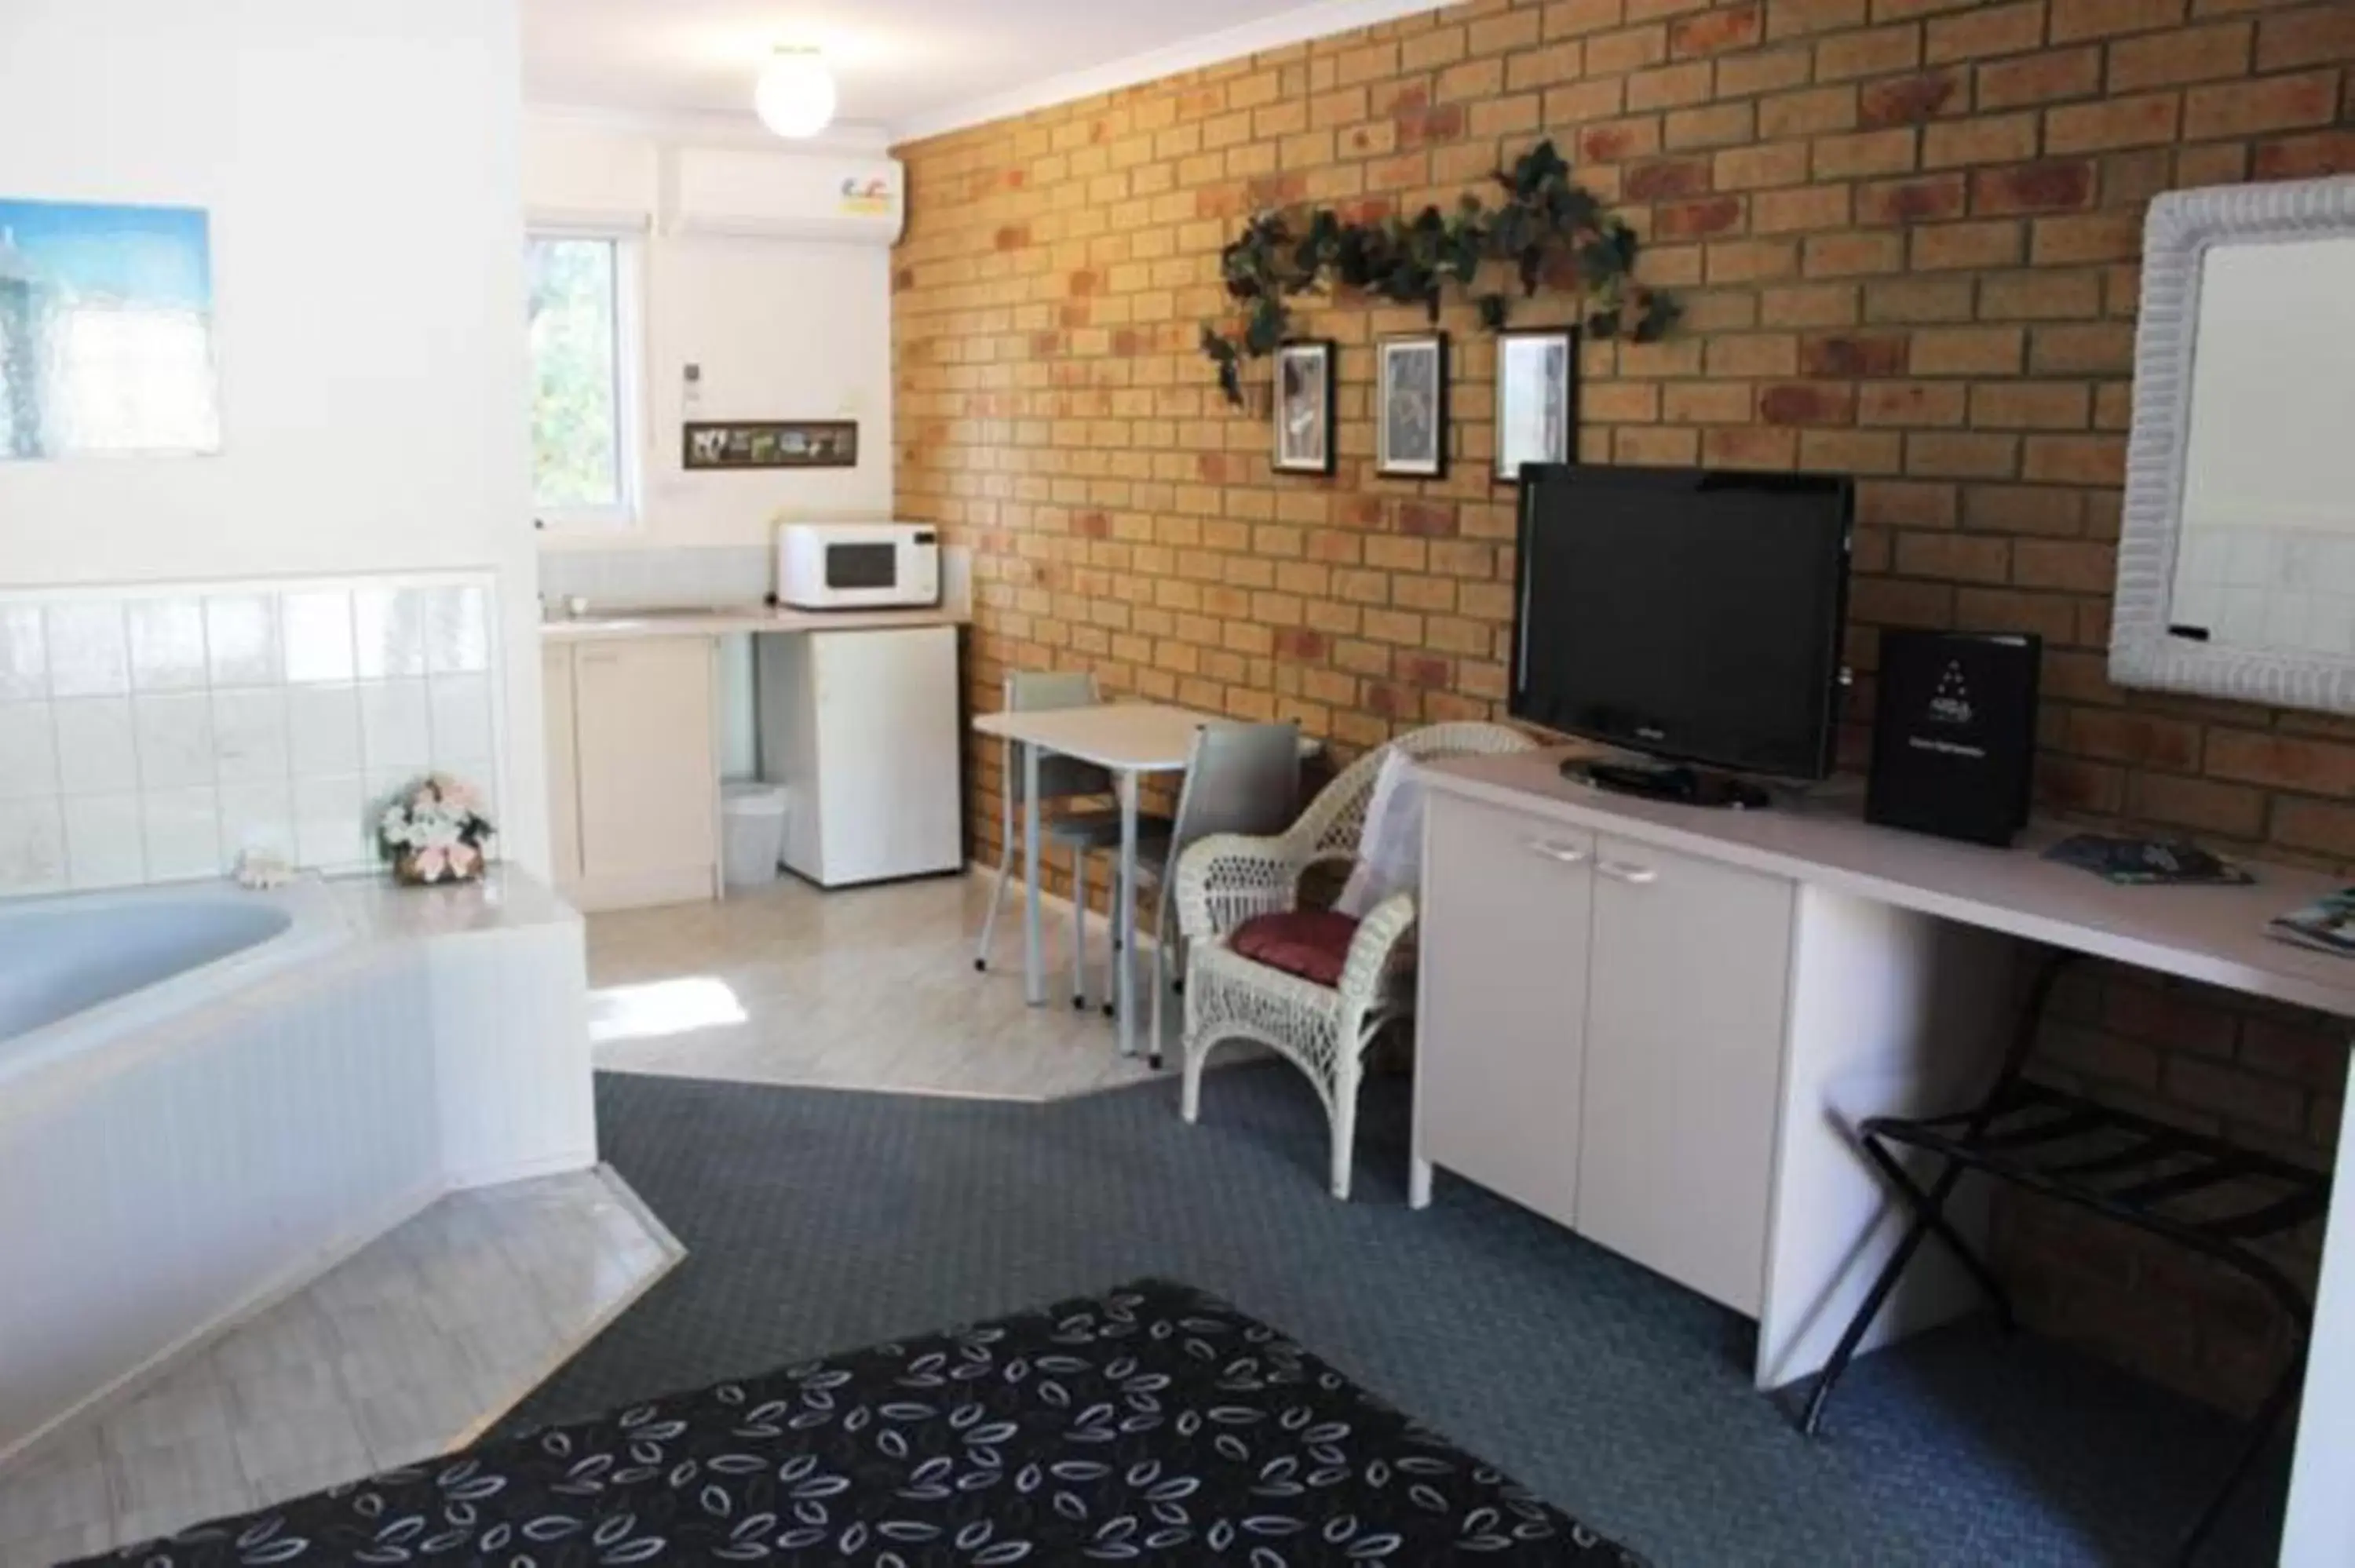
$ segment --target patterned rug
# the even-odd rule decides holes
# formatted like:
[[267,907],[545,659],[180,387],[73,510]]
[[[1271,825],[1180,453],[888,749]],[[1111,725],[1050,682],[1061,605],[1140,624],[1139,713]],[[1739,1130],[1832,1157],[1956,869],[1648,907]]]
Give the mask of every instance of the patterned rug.
[[639,1404],[618,1414],[524,1435],[89,1562],[133,1562],[148,1568],[479,1562],[517,1568],[587,1564],[747,1563],[895,1565],[1164,1562],[1279,1568],[1312,1564],[1416,1564],[1455,1561],[1639,1568],[1641,1562],[1366,1393],[1275,1330],[1190,1287],[1147,1279],[1104,1295]]

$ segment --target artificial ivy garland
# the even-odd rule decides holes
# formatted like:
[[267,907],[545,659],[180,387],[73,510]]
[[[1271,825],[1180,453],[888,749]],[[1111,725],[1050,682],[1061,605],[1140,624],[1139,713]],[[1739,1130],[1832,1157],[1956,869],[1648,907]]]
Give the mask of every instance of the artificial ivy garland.
[[[1272,355],[1289,334],[1292,298],[1337,286],[1401,303],[1421,303],[1438,320],[1444,285],[1452,281],[1468,293],[1491,261],[1513,268],[1526,297],[1565,277],[1583,301],[1586,331],[1604,339],[1630,332],[1638,343],[1657,340],[1673,325],[1679,310],[1672,297],[1634,282],[1638,238],[1625,221],[1571,177],[1571,168],[1549,139],[1493,176],[1506,196],[1494,209],[1467,191],[1451,214],[1429,206],[1418,216],[1352,222],[1329,207],[1301,213],[1275,209],[1256,214],[1221,254],[1221,277],[1244,317],[1239,331],[1205,322],[1200,344],[1231,404],[1242,405],[1241,362]],[[1483,326],[1493,333],[1506,326],[1512,306],[1506,291],[1493,290],[1475,296]]]

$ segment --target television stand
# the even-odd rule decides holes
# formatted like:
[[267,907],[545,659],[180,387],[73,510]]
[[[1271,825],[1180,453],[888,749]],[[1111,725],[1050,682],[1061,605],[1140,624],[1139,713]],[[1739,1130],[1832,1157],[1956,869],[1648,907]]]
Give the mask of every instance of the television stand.
[[1771,806],[1771,796],[1764,789],[1728,773],[1676,765],[1610,762],[1572,758],[1560,765],[1562,775],[1607,791],[1713,809],[1756,810]]

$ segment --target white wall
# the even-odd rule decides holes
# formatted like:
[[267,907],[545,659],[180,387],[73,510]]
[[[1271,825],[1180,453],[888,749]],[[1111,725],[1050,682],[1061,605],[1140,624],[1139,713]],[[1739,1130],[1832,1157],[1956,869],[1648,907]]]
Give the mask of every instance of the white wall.
[[[397,7],[345,0],[6,0],[0,7],[0,192],[19,197],[201,206],[211,211],[224,446],[219,457],[0,463],[0,586],[24,587],[477,567],[496,574],[506,648],[536,647],[537,556],[529,524],[518,146],[520,62],[515,0],[406,0]],[[507,851],[528,866],[547,863],[538,660],[506,659]]]
[[[647,226],[645,306],[648,408],[645,517],[636,530],[542,535],[549,549],[625,549],[686,546],[766,546],[776,521],[786,518],[852,520],[888,518],[892,510],[890,250],[878,246],[665,235],[657,225],[666,164],[677,146],[736,141],[724,132],[601,120],[553,110],[527,115],[522,158],[526,204],[537,215]],[[680,426],[689,419],[852,418],[860,424],[860,461],[856,469],[689,473],[682,470]],[[700,366],[699,393],[691,410],[684,399],[684,367]]]

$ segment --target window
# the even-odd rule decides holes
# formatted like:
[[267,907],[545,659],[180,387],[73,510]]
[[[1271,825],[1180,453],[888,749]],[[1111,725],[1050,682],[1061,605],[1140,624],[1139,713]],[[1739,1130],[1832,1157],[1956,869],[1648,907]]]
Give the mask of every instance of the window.
[[535,514],[544,526],[627,527],[636,520],[638,408],[634,240],[610,235],[549,233],[533,235],[528,241],[530,349],[532,360],[532,448]]

